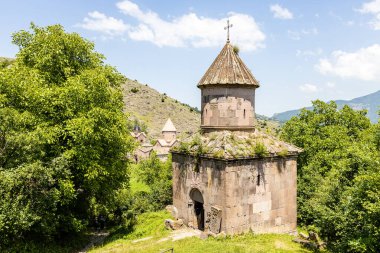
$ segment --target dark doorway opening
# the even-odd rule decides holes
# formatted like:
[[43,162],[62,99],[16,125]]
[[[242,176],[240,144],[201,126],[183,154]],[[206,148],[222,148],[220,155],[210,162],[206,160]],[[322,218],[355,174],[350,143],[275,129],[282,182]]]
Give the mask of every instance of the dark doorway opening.
[[203,203],[202,203],[195,201],[194,202],[194,206],[195,214],[197,218],[197,223],[198,229],[203,231],[204,229],[204,212]]
[[192,200],[194,204],[194,213],[196,218],[197,226],[198,229],[203,231],[205,226],[204,223],[204,201],[203,197],[201,193],[198,189],[192,189],[190,193],[190,197]]

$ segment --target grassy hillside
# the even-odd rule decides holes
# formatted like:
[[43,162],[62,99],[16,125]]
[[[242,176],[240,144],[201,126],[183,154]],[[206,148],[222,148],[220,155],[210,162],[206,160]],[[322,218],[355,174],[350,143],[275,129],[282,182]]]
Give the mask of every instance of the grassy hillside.
[[268,234],[262,235],[258,235],[248,234],[224,238],[210,238],[203,240],[197,237],[190,237],[174,241],[171,238],[173,233],[165,229],[164,224],[164,219],[171,216],[164,211],[153,213],[144,213],[138,218],[138,222],[133,231],[124,233],[120,232],[115,233],[101,246],[89,252],[94,253],[100,252],[105,253],[109,252],[116,253],[154,253],[161,252],[167,249],[173,248],[175,253],[201,253],[205,252],[212,253],[217,253],[221,252],[232,253],[247,252],[254,253],[258,252],[275,253],[290,252],[307,253],[312,252],[301,247],[299,244],[292,242],[293,237],[289,235]]
[[128,80],[124,86],[124,93],[125,111],[129,113],[134,117],[144,122],[147,126],[147,130],[150,136],[155,137],[160,136],[162,127],[163,127],[167,119],[170,117],[179,132],[186,132],[190,131],[194,132],[198,131],[200,124],[200,113],[196,111],[196,108],[193,108],[165,95],[167,94],[162,94],[149,86],[140,84],[136,81]]
[[0,68],[5,67],[6,67],[14,62],[14,59],[10,58],[2,57],[0,57]]

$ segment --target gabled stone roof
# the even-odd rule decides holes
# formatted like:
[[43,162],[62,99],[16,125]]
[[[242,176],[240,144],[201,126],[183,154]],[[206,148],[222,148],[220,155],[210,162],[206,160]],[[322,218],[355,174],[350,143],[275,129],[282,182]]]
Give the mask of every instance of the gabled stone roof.
[[173,152],[184,153],[192,155],[228,160],[241,159],[248,159],[266,157],[273,157],[278,156],[283,157],[297,155],[303,150],[293,145],[280,140],[275,137],[256,130],[251,133],[238,134],[231,131],[226,131],[211,133],[207,135],[200,135],[198,134],[191,137],[176,144],[172,149]]
[[145,133],[144,132],[140,132],[134,133],[136,132],[130,132],[131,136],[137,138],[141,135],[144,135],[142,136],[147,137]]
[[170,118],[166,121],[166,122],[162,130],[162,132],[175,132],[177,131],[173,123]]
[[156,146],[157,144],[160,145],[162,147],[171,147],[178,141],[175,139],[169,142],[165,141],[167,140],[162,139],[158,139],[157,142]]
[[207,71],[199,82],[198,85],[199,88],[206,86],[229,85],[237,85],[259,87],[259,83],[252,74],[251,72],[243,62],[239,56],[234,50],[232,45],[228,41],[221,51]]

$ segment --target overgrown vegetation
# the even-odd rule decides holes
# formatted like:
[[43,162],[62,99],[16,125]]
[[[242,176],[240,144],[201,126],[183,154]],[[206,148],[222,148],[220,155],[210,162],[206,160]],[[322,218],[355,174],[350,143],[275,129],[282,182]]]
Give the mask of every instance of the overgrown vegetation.
[[21,31],[13,34],[13,42],[20,49],[15,60],[9,67],[0,69],[0,251],[14,247],[31,240],[45,242],[56,239],[62,240],[67,236],[83,231],[99,213],[111,217],[117,209],[114,196],[116,191],[128,182],[126,154],[132,150],[133,144],[126,127],[127,119],[122,111],[123,107],[121,84],[124,79],[115,69],[102,63],[105,57],[94,51],[94,44],[73,33],[66,33],[60,25],[41,28],[32,24],[30,31]]
[[380,124],[372,125],[367,117],[365,111],[356,111],[347,106],[338,111],[335,102],[326,103],[319,101],[313,102],[314,109],[310,111],[304,109],[298,117],[294,117],[283,126],[282,138],[304,149],[298,160],[298,212],[300,223],[316,231],[326,240],[333,252],[377,252],[380,248],[380,163],[379,144]]
[[257,142],[254,147],[254,153],[259,157],[264,157],[268,155],[268,152],[266,146],[261,142]]
[[134,164],[130,166],[130,186],[119,190],[116,195],[116,200],[117,204],[120,208],[121,218],[120,222],[121,228],[129,230],[132,229],[139,215],[145,212],[156,211],[162,210],[167,205],[171,204],[172,200],[172,181],[171,156],[164,162],[159,159],[155,153],[153,153],[148,159],[140,161],[138,164]]

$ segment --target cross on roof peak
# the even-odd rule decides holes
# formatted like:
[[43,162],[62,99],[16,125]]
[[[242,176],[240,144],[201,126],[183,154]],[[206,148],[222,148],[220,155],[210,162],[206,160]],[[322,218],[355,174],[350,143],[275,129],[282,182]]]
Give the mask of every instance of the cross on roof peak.
[[232,23],[231,25],[229,19],[227,19],[227,26],[223,28],[226,30],[227,30],[227,43],[231,42],[230,41],[229,36],[230,38],[230,31],[229,33],[230,28],[234,25]]

